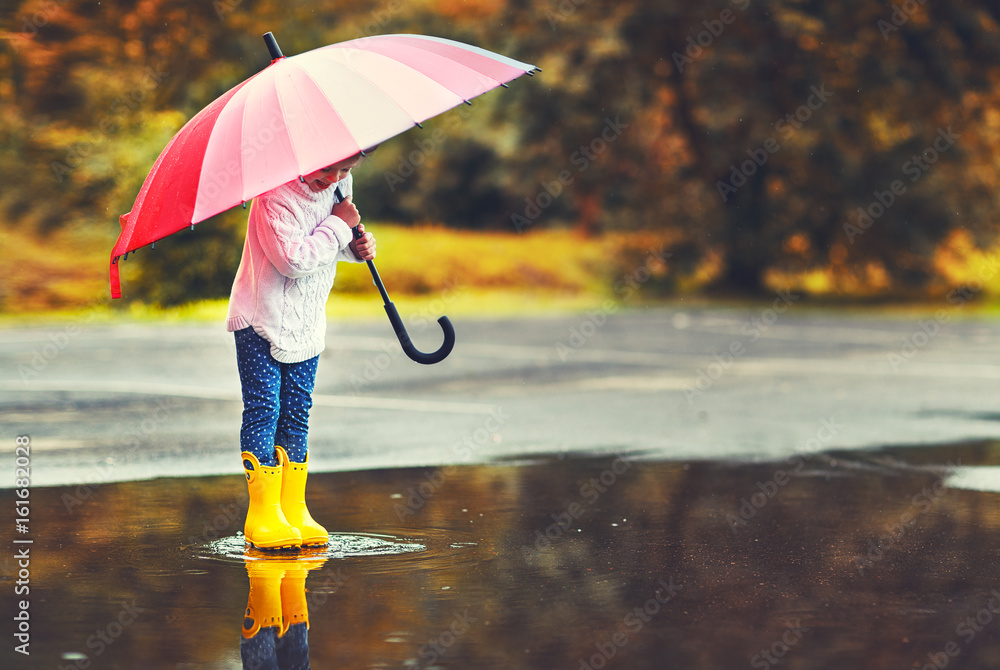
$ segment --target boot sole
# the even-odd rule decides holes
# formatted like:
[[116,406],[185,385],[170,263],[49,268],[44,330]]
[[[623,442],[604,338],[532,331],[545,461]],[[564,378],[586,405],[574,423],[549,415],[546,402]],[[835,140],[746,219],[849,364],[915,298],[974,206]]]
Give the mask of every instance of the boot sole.
[[297,549],[304,545],[296,544],[286,544],[264,545],[256,544],[252,542],[247,542],[248,545],[254,548],[262,550],[288,550]]

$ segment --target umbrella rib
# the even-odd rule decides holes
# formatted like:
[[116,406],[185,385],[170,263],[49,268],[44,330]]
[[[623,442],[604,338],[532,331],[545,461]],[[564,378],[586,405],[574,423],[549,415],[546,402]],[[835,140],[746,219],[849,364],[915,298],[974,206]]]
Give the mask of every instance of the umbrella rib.
[[[287,119],[286,112],[287,106],[282,92],[282,88],[277,85],[277,79],[275,78],[274,83],[275,97],[278,103],[280,119]],[[288,144],[289,149],[292,154],[293,159],[298,169],[299,177],[303,177],[302,162],[300,159],[300,152],[295,142],[290,140]],[[286,58],[286,63],[288,62]]]
[[[356,137],[340,113],[333,104],[329,104],[329,111],[339,120],[344,131],[348,134],[355,145],[362,149]],[[322,87],[306,68],[300,67],[296,64],[299,70],[317,89],[322,91]],[[282,96],[281,89],[277,88],[277,95],[280,104],[282,104]],[[301,162],[298,161],[298,157],[296,154],[296,162],[300,168],[299,171],[302,172]],[[291,143],[293,153],[296,153],[294,142]]]
[[[488,80],[494,82],[498,85],[504,85],[501,81],[490,75],[484,73],[464,63],[454,60],[450,60],[452,64],[473,73],[478,76]],[[464,103],[469,103],[469,99],[465,96],[454,90],[452,87],[440,82],[436,82],[441,86],[463,100]],[[406,62],[396,61],[405,67],[423,76],[428,76]],[[430,51],[426,52],[432,55],[438,56],[440,55]],[[417,48],[415,45],[413,48]]]
[[446,45],[465,50],[479,55],[512,68],[522,70],[528,75],[532,74],[531,69],[537,69],[531,64],[522,62],[499,53],[489,51],[480,47],[450,39],[426,35],[406,34],[392,34],[385,37],[398,37],[411,38],[406,41],[412,41],[414,48],[422,48],[417,46],[421,41]]
[[247,111],[250,104],[244,104],[241,109],[240,118],[240,159],[238,163],[240,166],[240,186],[239,190],[241,199],[245,201],[246,195],[246,186],[243,166],[242,162],[243,160],[244,148],[243,144],[246,136],[247,118]]
[[[494,84],[491,88],[473,97],[480,95],[499,86],[509,88],[505,82],[472,66],[458,60],[453,59],[426,48],[417,40],[412,43],[399,45],[425,53],[433,57],[445,59],[453,66],[459,67]],[[445,82],[438,81],[430,77],[409,63],[399,60],[375,50],[363,49],[369,53],[390,59],[407,69],[431,80],[460,99],[467,105],[471,105],[470,98],[459,92]],[[427,41],[449,43],[455,46],[464,47],[470,46],[446,40],[431,39]],[[489,52],[479,49],[473,49],[478,53],[489,56]],[[390,35],[396,37],[421,37],[413,35]],[[518,65],[514,69],[520,69],[520,63],[507,58]],[[506,80],[511,82],[516,76]]]
[[457,48],[477,55],[520,71],[526,74],[531,74],[527,68],[531,68],[535,66],[511,59],[500,54],[490,52],[484,49],[452,40],[422,35],[398,34],[392,34],[385,37],[392,37],[413,38],[406,40],[405,46],[409,48],[439,57],[447,59],[452,63],[496,83],[496,85],[505,87],[505,81],[511,81],[521,75],[505,80],[499,79],[459,60],[443,55],[421,43],[425,42],[440,44]]
[[[388,100],[405,116],[415,125],[420,125],[418,121],[401,106],[393,97],[374,81],[347,63],[340,63],[343,67],[361,78],[368,80],[374,88],[381,92],[384,97]],[[405,63],[392,60],[425,77],[427,76],[415,70]],[[367,52],[384,58],[386,57],[371,51]],[[437,81],[433,83],[440,85]]]

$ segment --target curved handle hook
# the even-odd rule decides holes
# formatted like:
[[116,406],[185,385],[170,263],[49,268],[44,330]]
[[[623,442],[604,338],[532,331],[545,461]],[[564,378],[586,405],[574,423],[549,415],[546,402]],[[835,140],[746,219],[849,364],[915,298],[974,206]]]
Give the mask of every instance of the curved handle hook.
[[[395,307],[390,299],[373,261],[367,260],[367,264],[372,276],[373,282],[378,289],[384,302],[384,308],[404,352],[412,360],[418,363],[430,365],[440,362],[450,354],[455,344],[455,333],[452,325],[447,316],[443,316],[438,319],[444,334],[444,342],[438,350],[432,353],[423,353],[415,348]],[[356,241],[364,236],[357,225],[353,229],[353,236]],[[336,187],[335,194],[338,203],[345,199],[339,187]]]
[[393,302],[387,302],[384,306],[386,312],[403,350],[410,359],[421,364],[434,364],[440,362],[449,355],[455,345],[455,333],[452,325],[447,316],[443,316],[438,319],[444,334],[444,341],[442,345],[437,351],[430,353],[422,353],[414,347]]

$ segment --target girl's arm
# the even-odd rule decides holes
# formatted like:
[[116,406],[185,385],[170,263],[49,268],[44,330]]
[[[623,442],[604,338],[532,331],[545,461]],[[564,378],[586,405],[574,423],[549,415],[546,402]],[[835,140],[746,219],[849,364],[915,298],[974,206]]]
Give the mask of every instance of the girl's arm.
[[258,226],[258,238],[266,256],[282,275],[292,278],[296,278],[309,275],[321,268],[343,259],[342,251],[348,248],[353,236],[351,228],[342,220],[332,214],[322,221],[311,234],[306,234],[297,223],[291,210],[276,197],[261,197],[253,204],[264,209],[259,214],[262,225]]

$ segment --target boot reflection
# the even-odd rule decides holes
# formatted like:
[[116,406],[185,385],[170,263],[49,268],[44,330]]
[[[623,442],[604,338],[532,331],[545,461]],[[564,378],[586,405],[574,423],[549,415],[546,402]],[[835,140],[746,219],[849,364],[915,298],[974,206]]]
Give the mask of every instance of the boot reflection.
[[271,556],[256,552],[245,559],[250,587],[243,623],[240,650],[244,670],[309,670],[308,629],[309,623],[305,587],[308,572],[322,567],[327,559],[321,555],[311,557],[304,551],[295,557]]

